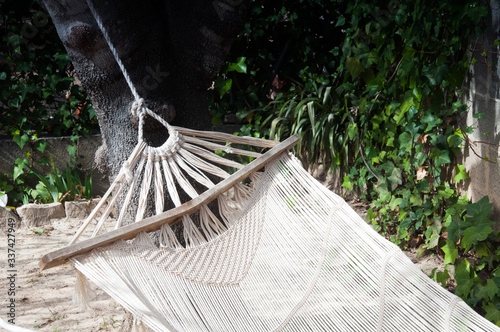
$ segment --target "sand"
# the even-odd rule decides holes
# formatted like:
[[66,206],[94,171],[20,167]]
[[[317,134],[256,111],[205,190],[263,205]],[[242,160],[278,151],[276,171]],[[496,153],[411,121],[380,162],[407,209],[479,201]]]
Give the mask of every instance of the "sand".
[[76,279],[73,267],[68,264],[43,271],[39,270],[38,263],[44,254],[66,246],[82,220],[72,219],[54,220],[49,226],[38,227],[30,229],[25,227],[16,229],[15,260],[17,275],[15,281],[15,295],[9,295],[10,281],[6,278],[10,275],[7,264],[7,252],[8,242],[4,232],[1,236],[1,251],[4,256],[0,258],[0,270],[2,274],[0,285],[0,319],[8,320],[9,304],[11,299],[15,299],[15,325],[37,331],[131,331],[131,318],[122,307],[101,290],[92,284],[93,296],[91,304],[92,310],[82,311],[73,303],[72,298]]

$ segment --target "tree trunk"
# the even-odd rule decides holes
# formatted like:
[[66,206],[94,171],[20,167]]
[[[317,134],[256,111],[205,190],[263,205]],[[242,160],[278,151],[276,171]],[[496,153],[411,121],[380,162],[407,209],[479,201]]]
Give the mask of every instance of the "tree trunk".
[[[244,12],[249,0],[218,0],[211,2],[201,0],[183,1],[134,1],[126,0],[94,1],[94,6],[138,92],[152,110],[174,125],[197,129],[208,129],[211,123],[207,101],[207,90],[222,65],[234,38],[240,29]],[[77,74],[90,97],[98,119],[104,144],[100,151],[101,161],[109,166],[108,171],[111,180],[116,176],[122,163],[129,155],[137,142],[137,119],[130,114],[130,107],[134,99],[126,82],[86,2],[82,0],[43,0],[76,70]],[[166,129],[154,120],[147,119],[144,128],[144,137],[150,145],[160,145],[167,137]]]

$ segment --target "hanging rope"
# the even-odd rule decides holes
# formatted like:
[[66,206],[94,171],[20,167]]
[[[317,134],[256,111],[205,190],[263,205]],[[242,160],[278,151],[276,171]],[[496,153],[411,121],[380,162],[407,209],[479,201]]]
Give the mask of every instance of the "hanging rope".
[[141,99],[135,88],[127,71],[120,58],[118,53],[116,49],[112,43],[108,34],[104,27],[101,19],[90,0],[86,0],[87,3],[91,12],[109,47],[114,56],[116,61],[120,68],[123,74],[136,101],[138,101]]
[[113,55],[129,87],[134,98],[131,110],[131,113],[139,118],[138,135],[139,142],[143,140],[143,131],[144,119],[146,114],[155,119],[168,129],[170,134],[171,128],[167,121],[166,121],[147,107],[143,98],[140,97],[131,79],[129,74],[120,58],[117,50],[114,46],[103,24],[101,19],[91,1],[90,0],[86,0],[88,6]]

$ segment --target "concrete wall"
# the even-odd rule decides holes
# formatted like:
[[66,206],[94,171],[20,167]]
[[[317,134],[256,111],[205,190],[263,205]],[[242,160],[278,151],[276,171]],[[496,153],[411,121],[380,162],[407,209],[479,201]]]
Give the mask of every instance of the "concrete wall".
[[[474,203],[487,194],[494,205],[494,219],[500,229],[500,115],[500,46],[494,46],[494,39],[500,40],[500,0],[490,0],[491,11],[487,20],[488,27],[486,33],[476,41],[472,39],[472,46],[476,45],[476,49],[472,56],[477,60],[471,70],[471,74],[464,89],[466,100],[470,108],[466,120],[467,126],[473,126],[474,132],[470,137],[473,149],[469,148],[464,151],[465,164],[470,176],[467,189],[468,196]],[[483,113],[485,118],[474,118],[473,114]],[[491,162],[486,161],[478,157],[475,153],[482,157],[487,157]],[[487,51],[487,58],[482,55],[483,51]]]
[[[67,164],[71,164],[71,159],[67,150],[68,145],[73,144],[69,137],[45,137],[39,139],[47,141],[47,146],[43,154],[36,150],[30,150],[30,147],[26,145],[22,151],[20,149],[18,145],[9,138],[0,139],[0,173],[11,174],[16,158],[24,158],[23,154],[28,151],[34,156],[34,160],[39,160],[42,156],[46,156],[49,160],[53,160],[55,167],[59,169],[65,169]],[[89,171],[93,169],[92,173],[93,183],[93,192],[100,195],[106,191],[109,185],[107,177],[103,174],[99,173],[94,167],[95,152],[101,144],[101,136],[98,134],[89,137],[80,139],[78,145],[76,163],[81,164],[83,171]],[[42,166],[34,165],[34,168],[38,170],[42,173],[46,173],[50,171],[50,166]]]

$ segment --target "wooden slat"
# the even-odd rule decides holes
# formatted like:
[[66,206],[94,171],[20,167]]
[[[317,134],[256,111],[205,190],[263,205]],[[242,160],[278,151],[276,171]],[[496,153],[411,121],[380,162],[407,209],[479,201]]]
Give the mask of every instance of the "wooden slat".
[[221,141],[225,141],[233,143],[247,145],[251,145],[261,147],[271,148],[278,145],[280,142],[275,141],[252,137],[246,136],[237,136],[229,134],[217,132],[205,131],[201,131],[195,130],[179,127],[171,127],[175,130],[184,135],[191,135],[197,137],[203,137],[208,138],[215,141],[217,140]]
[[96,248],[108,245],[118,240],[128,240],[133,238],[141,232],[151,232],[160,229],[162,225],[166,223],[173,224],[179,220],[183,215],[191,214],[198,210],[201,205],[206,204],[214,200],[221,194],[225,192],[254,172],[258,171],[271,161],[277,158],[285,151],[297,144],[300,139],[300,135],[294,135],[276,146],[235,173],[230,177],[222,181],[212,188],[193,199],[180,206],[167,211],[155,216],[150,217],[136,223],[128,225],[93,238],[88,239],[49,253],[43,256],[39,263],[39,267],[43,270],[58,266],[62,264],[70,258],[74,256],[86,253]]
[[249,151],[236,148],[230,147],[225,146],[207,141],[198,139],[190,136],[182,136],[182,140],[189,143],[199,145],[209,149],[213,151],[217,151],[218,150],[226,152],[226,153],[242,155],[258,158],[263,155],[257,152]]
[[182,148],[198,156],[206,159],[210,162],[217,164],[231,167],[240,169],[244,167],[244,165],[235,161],[219,156],[218,155],[200,147],[186,142],[182,143]]

